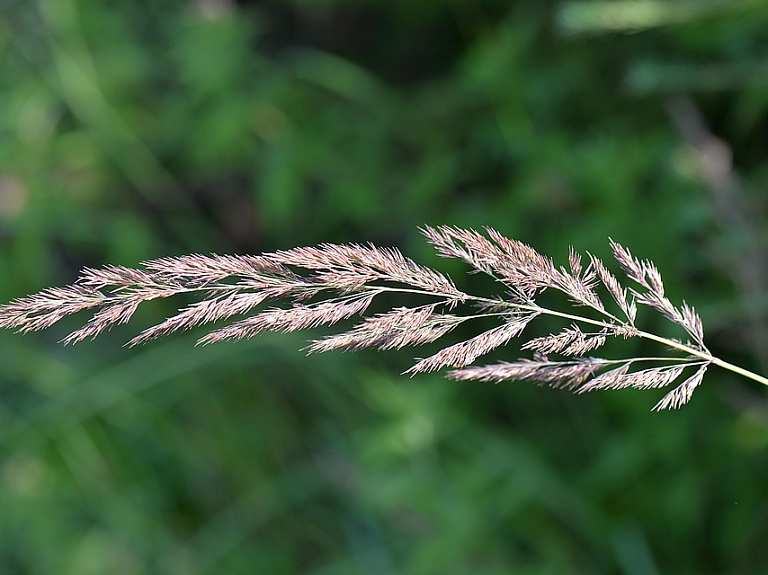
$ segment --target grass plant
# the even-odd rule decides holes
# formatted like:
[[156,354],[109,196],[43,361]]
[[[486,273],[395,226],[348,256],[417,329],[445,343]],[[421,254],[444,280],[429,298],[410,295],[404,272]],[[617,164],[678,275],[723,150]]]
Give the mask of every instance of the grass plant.
[[[597,390],[665,388],[679,381],[655,406],[656,410],[677,408],[688,402],[711,364],[768,385],[768,379],[713,356],[705,344],[701,317],[685,301],[677,307],[667,298],[660,273],[652,261],[637,259],[628,249],[611,240],[613,256],[633,286],[625,287],[600,259],[588,253],[586,260],[571,247],[567,266],[560,266],[528,245],[487,228],[484,234],[471,229],[443,226],[422,228],[422,233],[442,257],[462,259],[476,272],[486,273],[505,288],[503,297],[480,297],[462,292],[447,275],[419,264],[395,249],[355,244],[324,244],[250,256],[190,255],[145,261],[141,269],[113,266],[85,270],[73,285],[43,290],[0,307],[0,327],[26,332],[46,329],[68,315],[93,309],[92,319],[63,339],[66,344],[93,338],[116,325],[127,323],[142,302],[190,292],[203,297],[160,323],[143,331],[127,343],[132,346],[205,324],[235,319],[226,325],[215,327],[198,340],[199,345],[246,338],[273,331],[288,332],[333,325],[358,315],[364,318],[350,329],[310,341],[308,352],[398,349],[435,342],[465,322],[482,318],[496,318],[498,325],[418,360],[406,373],[411,375],[448,368],[449,379],[493,382],[523,380],[582,393]],[[517,337],[539,316],[554,316],[572,323],[562,331],[525,340],[520,347],[532,357],[478,366],[475,360]],[[610,338],[642,338],[661,344],[671,351],[668,355],[607,359],[590,355]],[[683,329],[686,340],[664,338],[636,327],[637,306],[646,306]],[[431,301],[420,305],[397,307],[383,313],[363,315],[377,296],[391,292],[428,297]],[[550,289],[566,295],[573,307],[566,312],[539,304],[536,297]],[[289,306],[264,308],[262,304],[272,300],[290,301]]]

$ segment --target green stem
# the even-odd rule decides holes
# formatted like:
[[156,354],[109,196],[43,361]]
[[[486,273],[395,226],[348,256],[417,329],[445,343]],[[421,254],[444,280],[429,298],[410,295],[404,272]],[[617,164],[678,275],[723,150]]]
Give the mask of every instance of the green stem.
[[768,386],[768,379],[755,373],[718,358],[713,358],[712,363],[720,367],[731,371],[744,377],[751,379],[764,385]]

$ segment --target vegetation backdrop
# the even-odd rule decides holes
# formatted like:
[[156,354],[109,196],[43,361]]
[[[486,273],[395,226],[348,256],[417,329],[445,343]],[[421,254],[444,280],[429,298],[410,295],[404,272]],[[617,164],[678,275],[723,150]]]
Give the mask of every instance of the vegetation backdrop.
[[[438,259],[416,231],[419,225],[491,226],[565,262],[569,245],[607,257],[609,236],[659,265],[673,301],[685,299],[702,313],[708,344],[717,355],[768,375],[766,220],[768,205],[768,6],[756,0],[629,1],[367,0],[139,0],[132,2],[73,0],[4,0],[0,5],[0,301],[71,281],[83,265],[124,264],[184,253],[253,253],[323,242],[371,242],[399,247],[416,260],[451,274],[463,289],[495,289],[457,263]],[[415,574],[472,573],[566,574],[756,573],[768,563],[768,407],[764,388],[713,368],[689,405],[676,412],[650,413],[662,393],[614,392],[576,396],[523,383],[489,384],[449,382],[439,374],[400,377],[412,361],[411,352],[303,355],[303,336],[287,335],[195,348],[195,332],[127,350],[122,343],[185,301],[146,305],[131,325],[90,343],[64,348],[57,343],[73,323],[33,337],[0,332],[0,572],[11,574]],[[647,317],[648,327],[673,336],[665,325]],[[496,356],[518,357],[512,344]],[[619,354],[640,352],[630,341]]]

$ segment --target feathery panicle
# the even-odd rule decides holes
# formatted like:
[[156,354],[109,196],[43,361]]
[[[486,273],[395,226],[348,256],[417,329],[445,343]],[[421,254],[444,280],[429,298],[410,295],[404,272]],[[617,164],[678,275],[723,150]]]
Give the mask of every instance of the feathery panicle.
[[524,317],[510,319],[502,325],[482,333],[468,340],[450,346],[443,349],[431,356],[421,360],[405,372],[414,375],[420,372],[431,372],[447,367],[458,367],[471,364],[479,357],[491,351],[496,348],[506,344],[513,338],[519,335],[536,314],[532,314]]
[[490,240],[474,230],[468,230],[447,226],[441,226],[437,228],[423,227],[422,232],[437,249],[440,256],[462,259],[476,269],[492,276],[515,290],[530,297],[538,290],[554,286],[556,275],[554,263],[548,258],[540,254],[524,243],[506,238],[492,228],[486,228]]
[[71,333],[62,340],[64,344],[76,343],[86,339],[92,339],[104,331],[115,325],[127,323],[140,304],[142,300],[138,298],[127,298],[115,301],[101,307],[83,327]]
[[284,265],[301,267],[312,270],[327,270],[333,273],[344,272],[348,280],[358,273],[364,281],[361,285],[375,279],[407,284],[433,293],[462,300],[463,295],[445,275],[418,264],[402,255],[400,251],[394,248],[380,248],[373,246],[324,244],[318,247],[308,247],[276,252],[266,255],[271,260]]
[[96,290],[108,287],[117,288],[133,288],[144,285],[152,285],[155,280],[151,274],[143,270],[134,269],[121,266],[109,266],[99,269],[85,268],[81,273],[78,284]]
[[[458,325],[477,318],[496,318],[502,323],[465,340],[443,346],[405,371],[411,375],[448,368],[451,379],[485,381],[524,380],[579,392],[630,388],[650,390],[668,386],[693,368],[697,370],[660,400],[654,409],[677,408],[686,403],[712,363],[768,385],[768,380],[714,357],[705,346],[702,320],[685,301],[677,308],[666,296],[661,274],[652,262],[635,258],[629,250],[610,239],[613,256],[635,287],[626,288],[599,258],[587,253],[586,266],[582,256],[570,247],[567,265],[561,266],[523,242],[508,238],[490,227],[481,232],[451,226],[425,227],[420,230],[442,257],[462,259],[476,272],[486,273],[506,289],[504,298],[472,296],[459,290],[449,276],[408,259],[398,249],[356,244],[301,247],[253,256],[195,254],[149,260],[136,269],[116,265],[84,270],[73,285],[45,290],[0,306],[0,327],[26,332],[49,328],[64,317],[91,310],[91,318],[62,340],[66,343],[80,342],[128,321],[142,302],[184,294],[197,295],[197,300],[128,341],[131,346],[200,326],[216,324],[198,340],[203,344],[250,337],[270,331],[286,332],[333,325],[358,315],[364,318],[350,328],[309,342],[308,353],[336,350],[393,349],[430,344],[452,332]],[[528,324],[543,314],[571,323],[561,331],[523,341],[521,350],[533,353],[533,358],[482,366],[472,365],[478,358],[520,336]],[[673,352],[668,358],[642,357],[608,360],[586,356],[610,340],[636,337],[667,346]],[[635,325],[638,304],[654,311],[680,327],[692,341],[687,343],[641,331]],[[384,293],[420,298],[412,307],[398,307],[369,317],[364,314],[375,298]],[[560,291],[573,304],[566,312],[540,305],[535,299],[544,290]],[[274,301],[284,301],[283,307],[260,307]],[[577,312],[583,307],[591,309],[588,316]]]
[[575,389],[605,365],[605,360],[594,358],[580,358],[572,361],[555,362],[544,360],[522,360],[515,362],[502,362],[485,366],[472,366],[448,372],[448,377],[455,380],[464,381],[470,380],[496,383],[509,380],[527,380],[554,387],[560,387],[570,389]]
[[74,285],[61,288],[49,288],[33,295],[17,299],[6,305],[0,306],[0,328],[14,328],[23,333],[46,329],[68,315],[103,305],[106,298],[100,292],[80,285]]
[[577,393],[583,393],[589,391],[601,389],[615,389],[623,387],[619,384],[627,374],[631,366],[631,362],[627,361],[618,367],[604,371],[583,385],[578,388]]
[[613,253],[614,257],[622,269],[629,278],[641,284],[645,285],[645,267],[642,262],[634,257],[628,249],[613,240],[609,237],[609,243]]
[[597,390],[616,390],[630,387],[638,389],[652,389],[666,386],[679,377],[685,369],[686,365],[676,365],[648,368],[632,372],[628,372],[631,362],[627,362],[620,367],[604,373],[594,378],[579,388],[578,393]]
[[635,300],[639,303],[655,310],[671,321],[683,327],[694,340],[696,349],[707,352],[703,342],[703,330],[701,320],[692,307],[684,303],[680,309],[676,308],[666,296],[661,274],[653,263],[648,260],[641,261],[634,257],[628,249],[610,239],[612,250],[617,261],[628,276],[643,287],[646,291],[631,290]]
[[459,316],[435,313],[436,305],[432,304],[415,308],[397,308],[389,312],[365,319],[365,321],[347,332],[333,335],[312,342],[308,349],[311,352],[321,352],[339,349],[349,351],[371,348],[383,350],[398,349],[411,345],[421,345],[432,342],[450,331],[463,320]]
[[234,292],[221,296],[216,296],[211,299],[203,300],[186,307],[177,314],[154,326],[145,330],[133,339],[129,341],[127,345],[132,347],[170,334],[177,331],[187,330],[202,324],[215,322],[220,320],[247,313],[267,299],[267,293],[240,293]]
[[621,286],[618,280],[607,268],[601,260],[590,254],[591,263],[601,282],[613,299],[618,305],[628,320],[630,324],[634,324],[636,316],[637,310],[634,300],[629,298],[627,290]]
[[602,346],[607,341],[607,336],[606,332],[596,333],[584,333],[575,324],[557,334],[535,338],[523,344],[521,349],[528,349],[543,354],[557,353],[566,356],[579,356]]
[[577,253],[572,245],[569,249],[569,263],[570,271],[572,276],[577,277],[581,276],[583,270],[581,260],[582,260],[581,255]]
[[604,306],[594,289],[596,281],[596,275],[590,268],[584,274],[579,276],[569,274],[563,267],[555,274],[553,287],[561,291],[570,297],[573,302],[579,305],[589,307],[601,312],[605,311]]
[[284,309],[280,308],[269,309],[225,327],[217,329],[200,339],[199,343],[206,344],[228,340],[245,339],[270,331],[291,332],[326,325],[332,325],[342,320],[364,311],[369,305],[375,294],[366,294],[362,297],[353,297],[343,301],[324,302],[312,305],[296,304],[291,308]]
[[665,409],[676,409],[687,403],[690,399],[694,390],[702,381],[709,363],[705,363],[690,377],[677,387],[664,396],[661,401],[654,406],[653,410],[657,411]]
[[281,277],[289,275],[288,271],[266,257],[217,255],[206,256],[198,254],[185,255],[187,256],[161,258],[144,262],[143,266],[155,277],[163,281],[177,282],[192,286],[201,286],[220,281],[230,277],[237,277],[258,279],[266,274],[274,274]]

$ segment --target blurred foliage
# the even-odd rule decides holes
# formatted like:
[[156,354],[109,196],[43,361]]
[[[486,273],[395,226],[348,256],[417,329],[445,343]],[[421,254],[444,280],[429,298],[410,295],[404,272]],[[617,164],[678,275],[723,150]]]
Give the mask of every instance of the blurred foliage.
[[[563,260],[570,244],[604,257],[609,235],[659,264],[674,300],[685,298],[702,311],[713,351],[750,368],[766,370],[768,360],[751,329],[764,324],[765,291],[743,292],[733,270],[764,267],[754,248],[764,245],[768,181],[768,8],[764,2],[614,0],[610,2],[267,0],[234,4],[230,0],[91,2],[84,0],[3,0],[0,9],[0,292],[2,301],[73,279],[79,267],[192,252],[256,252],[328,241],[395,244],[420,261],[450,272],[464,289],[489,289],[455,262],[438,261],[415,231],[420,224],[490,225]],[[402,353],[302,357],[302,339],[284,336],[198,349],[190,337],[177,337],[129,351],[119,344],[172,309],[161,303],[140,312],[134,326],[98,341],[63,350],[56,342],[67,326],[35,337],[0,333],[0,571],[10,574],[269,573],[485,573],[558,574],[755,573],[765,569],[768,531],[768,407],[763,390],[713,370],[689,406],[677,413],[649,413],[658,396],[633,392],[577,396],[522,384],[491,386],[455,384],[437,376],[398,377],[412,358]],[[673,128],[670,97],[690,96],[712,133],[731,150],[739,185],[718,205],[693,147]],[[723,214],[730,210],[746,215],[737,227]]]

